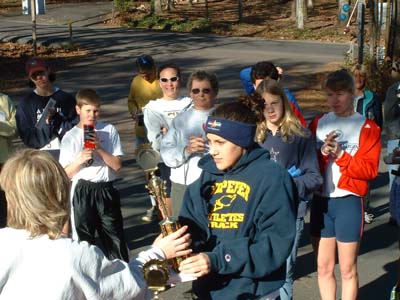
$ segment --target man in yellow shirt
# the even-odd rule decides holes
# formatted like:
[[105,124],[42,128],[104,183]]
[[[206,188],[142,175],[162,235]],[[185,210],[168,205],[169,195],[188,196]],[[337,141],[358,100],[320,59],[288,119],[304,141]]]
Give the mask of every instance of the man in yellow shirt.
[[128,99],[128,109],[135,123],[136,143],[135,144],[136,148],[147,141],[146,139],[145,126],[144,126],[142,109],[150,100],[154,100],[162,97],[162,92],[157,77],[156,66],[153,59],[150,55],[141,55],[136,60],[136,65],[138,73],[133,79],[131,83],[130,92]]
[[[138,73],[133,79],[131,83],[130,92],[128,99],[128,109],[135,123],[135,133],[136,137],[135,144],[136,149],[142,144],[148,142],[146,135],[143,114],[142,109],[150,100],[154,100],[162,97],[163,94],[157,78],[157,69],[153,58],[149,55],[141,55],[136,60],[136,66]],[[143,221],[148,222],[152,221],[157,218],[158,214],[157,204],[153,196],[150,194],[151,207],[142,218]],[[149,181],[147,177],[145,181]]]

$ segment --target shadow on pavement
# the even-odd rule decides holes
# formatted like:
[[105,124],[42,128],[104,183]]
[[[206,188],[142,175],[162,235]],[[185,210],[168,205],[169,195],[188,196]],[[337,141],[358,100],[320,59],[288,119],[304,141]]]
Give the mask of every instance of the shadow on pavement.
[[373,251],[382,249],[390,247],[398,241],[398,231],[399,229],[395,226],[388,225],[388,223],[384,223],[374,227],[370,229],[366,228],[361,245],[360,251],[359,252],[359,256]]
[[359,299],[368,300],[386,299],[390,299],[390,294],[391,290],[395,283],[395,280],[393,274],[396,274],[397,265],[397,261],[393,261],[383,266],[387,273],[373,281],[370,282],[359,289]]

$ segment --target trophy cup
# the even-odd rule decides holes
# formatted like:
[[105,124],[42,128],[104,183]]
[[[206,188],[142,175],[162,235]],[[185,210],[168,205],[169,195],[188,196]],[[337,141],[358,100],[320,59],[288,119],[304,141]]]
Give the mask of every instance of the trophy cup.
[[[160,160],[160,154],[152,148],[150,144],[143,144],[136,150],[136,159],[139,165],[146,173],[150,174],[150,178],[146,187],[155,198],[159,208],[165,218],[159,223],[161,230],[163,236],[169,235],[177,230],[181,227],[176,218],[168,215],[168,211],[165,202],[166,195],[165,190],[165,182],[159,177],[154,174],[157,169],[157,166]],[[178,257],[168,260],[169,265],[175,272],[179,272],[179,263],[188,256],[181,256],[183,257]],[[151,267],[154,270],[156,264],[154,260],[147,266],[145,265],[144,269],[145,275]],[[165,268],[168,270],[168,264],[166,267],[158,260],[157,269],[158,270]],[[150,272],[150,277],[156,274],[160,275],[160,272],[155,273]],[[151,284],[146,280],[150,286]],[[168,277],[165,282],[168,280]]]

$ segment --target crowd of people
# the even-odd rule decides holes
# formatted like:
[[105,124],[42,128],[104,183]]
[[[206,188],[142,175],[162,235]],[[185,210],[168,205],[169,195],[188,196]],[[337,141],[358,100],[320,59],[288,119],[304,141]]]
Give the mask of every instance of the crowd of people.
[[[357,258],[365,223],[372,223],[374,216],[371,212],[369,183],[377,176],[381,150],[381,129],[385,130],[388,140],[386,161],[390,179],[390,224],[400,223],[400,184],[398,177],[400,162],[400,83],[391,86],[384,97],[367,89],[367,73],[364,66],[357,65],[350,70],[341,69],[330,73],[322,84],[329,110],[307,123],[295,97],[280,81],[284,71],[267,60],[242,69],[240,77],[246,92],[226,103],[218,104],[219,81],[216,74],[203,70],[193,71],[187,81],[188,96],[182,96],[181,90],[184,79],[179,66],[172,63],[157,66],[151,55],[141,55],[136,60],[137,75],[132,80],[128,100],[128,108],[135,125],[135,149],[147,143],[160,154],[157,174],[165,183],[165,210],[159,211],[159,200],[149,195],[151,206],[142,218],[145,223],[173,216],[178,217],[182,227],[170,235],[157,237],[151,247],[132,259],[125,241],[119,192],[113,184],[122,166],[123,149],[116,126],[100,121],[101,99],[95,89],[83,88],[74,96],[55,86],[55,74],[43,59],[33,58],[26,61],[26,74],[32,91],[15,106],[7,95],[0,94],[0,240],[0,299],[42,298],[46,299],[151,299],[151,294],[142,275],[143,265],[155,259],[163,260],[183,256],[178,271],[193,278],[193,299],[231,299],[292,300],[296,259],[306,213],[310,209],[310,234],[317,265],[318,286],[322,300],[336,300],[337,284],[334,269],[338,257],[341,281],[341,300],[358,300]],[[18,134],[27,149],[13,153],[12,141]],[[393,288],[391,300],[400,300],[400,279]],[[46,277],[34,276],[38,267]]]

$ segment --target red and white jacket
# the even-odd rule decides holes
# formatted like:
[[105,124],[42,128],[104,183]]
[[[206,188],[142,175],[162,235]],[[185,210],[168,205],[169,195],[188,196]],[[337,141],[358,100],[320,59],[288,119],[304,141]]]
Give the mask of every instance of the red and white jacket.
[[[362,197],[366,195],[368,188],[368,182],[376,177],[378,173],[379,160],[381,148],[380,135],[380,128],[372,121],[357,113],[347,117],[340,117],[331,112],[317,117],[310,123],[309,127],[316,138],[317,151],[321,174],[323,175],[324,181],[321,192],[321,196],[328,197],[341,197],[349,195],[356,195]],[[335,159],[330,156],[326,156],[321,153],[321,148],[327,135],[334,130],[338,133],[338,137],[336,138],[344,152],[340,158]]]

